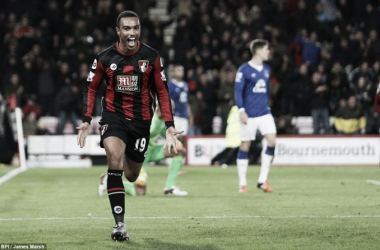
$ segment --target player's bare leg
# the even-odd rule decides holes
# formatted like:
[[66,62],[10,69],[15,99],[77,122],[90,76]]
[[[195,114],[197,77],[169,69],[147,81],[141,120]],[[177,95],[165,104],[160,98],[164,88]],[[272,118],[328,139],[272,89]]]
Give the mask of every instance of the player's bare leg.
[[271,188],[268,180],[268,176],[270,169],[274,156],[275,144],[276,138],[276,134],[265,134],[264,136],[265,140],[263,140],[263,148],[261,156],[261,165],[260,174],[257,187],[261,189],[265,192],[269,192],[269,193],[273,192],[272,188]]
[[122,140],[116,137],[111,136],[103,139],[103,144],[107,155],[108,165],[108,171],[107,190],[109,198],[112,211],[116,224],[111,234],[111,238],[116,241],[120,241],[129,240],[129,236],[127,232],[124,224],[125,202],[125,191],[122,179],[123,171],[125,149],[126,145]]
[[239,180],[239,192],[242,193],[246,193],[248,192],[247,185],[247,181],[246,177],[248,168],[248,153],[251,142],[249,141],[243,141],[240,146],[237,158],[237,168]]

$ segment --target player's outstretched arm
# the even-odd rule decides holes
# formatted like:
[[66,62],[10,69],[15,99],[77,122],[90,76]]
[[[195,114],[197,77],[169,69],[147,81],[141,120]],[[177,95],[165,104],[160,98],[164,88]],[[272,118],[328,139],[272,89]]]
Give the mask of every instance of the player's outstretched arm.
[[181,134],[185,131],[181,131],[177,130],[173,127],[169,127],[166,131],[166,142],[164,146],[164,151],[167,147],[168,152],[171,153],[172,148],[176,154],[178,153],[177,149],[177,145],[180,143],[177,138],[177,135]]
[[85,122],[75,129],[78,129],[77,143],[82,149],[85,146],[86,142],[86,138],[90,130],[90,124],[86,122]]

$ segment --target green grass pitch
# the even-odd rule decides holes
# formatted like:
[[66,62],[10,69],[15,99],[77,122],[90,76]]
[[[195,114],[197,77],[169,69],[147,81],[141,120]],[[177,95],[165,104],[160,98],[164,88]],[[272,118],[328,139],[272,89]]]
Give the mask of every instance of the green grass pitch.
[[[100,174],[106,171],[106,167],[95,167],[87,169],[31,169],[18,175],[0,186],[0,243],[47,243],[47,249],[173,249],[187,250],[198,249],[208,250],[237,249],[325,249],[380,249],[380,185],[368,183],[367,180],[380,181],[379,167],[273,167],[270,174],[271,187],[275,190],[272,194],[263,193],[255,187],[260,167],[252,166],[248,168],[248,194],[239,194],[236,166],[231,166],[226,169],[215,167],[183,167],[187,174],[178,177],[177,183],[180,188],[189,192],[189,197],[164,197],[163,192],[168,167],[148,167],[149,178],[146,196],[134,197],[126,196],[126,224],[131,240],[127,242],[114,242],[109,238],[114,224],[107,196],[97,197],[97,189]],[[1,172],[3,176],[7,172],[2,168]]]

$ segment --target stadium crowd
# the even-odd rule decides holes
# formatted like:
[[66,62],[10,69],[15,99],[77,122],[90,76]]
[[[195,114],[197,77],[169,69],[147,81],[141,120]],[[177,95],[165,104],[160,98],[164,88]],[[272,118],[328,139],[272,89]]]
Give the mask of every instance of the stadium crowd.
[[[291,123],[292,116],[313,116],[314,133],[379,134],[380,121],[380,97],[377,93],[380,77],[380,2],[376,0],[249,0],[242,1],[228,0],[170,0],[168,6],[169,20],[163,21],[157,16],[150,19],[148,9],[156,6],[156,1],[84,0],[79,1],[69,0],[0,0],[0,91],[5,99],[22,107],[31,135],[37,130],[37,120],[42,116],[56,116],[63,120],[70,118],[75,125],[81,114],[82,92],[94,56],[118,40],[115,30],[115,17],[124,10],[134,10],[139,14],[142,26],[141,41],[157,49],[164,60],[165,66],[179,64],[184,66],[190,93],[189,102],[195,119],[189,134],[201,134],[224,133],[228,114],[234,103],[234,84],[237,67],[250,60],[249,41],[261,37],[271,43],[271,56],[268,62],[272,69],[271,80],[271,102],[272,112],[277,121],[278,133],[298,133]],[[164,41],[164,29],[173,23],[177,23],[172,44],[168,46]],[[348,118],[357,122],[357,129],[346,129],[347,123],[342,120]],[[331,127],[328,120],[332,115],[338,123]],[[58,124],[57,133],[63,133],[63,124]],[[95,115],[101,114],[99,105]]]

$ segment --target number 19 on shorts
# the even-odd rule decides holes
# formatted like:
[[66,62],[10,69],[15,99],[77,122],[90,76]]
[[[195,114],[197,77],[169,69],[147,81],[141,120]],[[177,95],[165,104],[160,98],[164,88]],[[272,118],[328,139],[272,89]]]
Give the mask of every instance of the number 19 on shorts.
[[145,150],[146,144],[146,138],[140,138],[136,140],[135,146],[135,150],[138,151],[143,152]]

